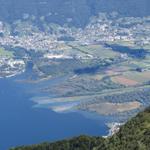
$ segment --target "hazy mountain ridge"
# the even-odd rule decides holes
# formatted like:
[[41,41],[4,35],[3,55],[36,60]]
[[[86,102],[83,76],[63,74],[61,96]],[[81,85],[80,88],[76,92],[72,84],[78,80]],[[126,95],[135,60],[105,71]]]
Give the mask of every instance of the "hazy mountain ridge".
[[51,22],[60,24],[69,23],[70,25],[74,25],[80,27],[84,26],[88,21],[90,17],[96,15],[100,12],[111,12],[116,11],[125,16],[146,16],[150,15],[150,11],[148,7],[150,5],[150,1],[148,0],[125,0],[127,1],[121,0],[89,0],[37,0],[10,0],[4,1],[6,0],[1,0],[0,3],[0,20],[8,22],[13,22],[13,21],[18,19],[22,19],[25,14],[34,15],[31,17],[35,16],[34,21],[35,19],[35,23],[39,23],[40,17],[45,15],[45,19],[47,22]]

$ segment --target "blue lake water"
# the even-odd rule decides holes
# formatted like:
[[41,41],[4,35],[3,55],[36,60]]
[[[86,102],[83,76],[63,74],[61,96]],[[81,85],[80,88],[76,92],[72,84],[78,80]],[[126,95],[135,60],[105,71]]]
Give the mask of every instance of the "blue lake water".
[[30,86],[25,84],[27,83],[22,83],[16,82],[14,78],[0,79],[0,150],[6,150],[10,148],[10,147],[22,145],[31,144],[47,141],[53,141],[66,138],[83,134],[90,135],[106,135],[108,130],[103,119],[90,119],[79,113],[61,113],[63,114],[56,113],[48,109],[33,108],[33,103],[30,99],[33,95],[29,92],[31,87],[33,91],[36,86]]

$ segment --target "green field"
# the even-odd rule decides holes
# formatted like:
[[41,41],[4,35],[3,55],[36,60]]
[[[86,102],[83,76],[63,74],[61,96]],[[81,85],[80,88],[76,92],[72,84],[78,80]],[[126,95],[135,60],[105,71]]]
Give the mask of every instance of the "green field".
[[5,48],[0,48],[0,57],[7,57],[12,58],[14,56],[13,53],[13,52],[3,49]]

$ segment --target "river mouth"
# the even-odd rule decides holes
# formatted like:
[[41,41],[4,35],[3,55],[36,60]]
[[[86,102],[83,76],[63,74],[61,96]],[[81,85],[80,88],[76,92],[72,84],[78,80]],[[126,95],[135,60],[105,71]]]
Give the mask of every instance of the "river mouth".
[[[6,150],[11,147],[39,143],[46,141],[55,141],[80,135],[105,136],[109,133],[108,123],[116,123],[118,124],[126,122],[127,120],[135,115],[145,107],[149,105],[150,89],[150,85],[145,83],[145,81],[149,81],[149,72],[135,70],[135,65],[129,65],[125,66],[125,64],[128,59],[121,58],[115,55],[115,59],[108,59],[106,58],[101,60],[97,59],[52,59],[46,61],[42,58],[39,62],[37,58],[35,65],[32,61],[27,64],[25,72],[10,78],[1,78],[0,81],[0,130],[2,142],[0,149]],[[135,75],[144,81],[144,83],[134,82],[134,85],[131,85],[132,75]]]
[[[118,124],[126,122],[129,118],[137,114],[140,110],[149,105],[150,89],[150,85],[144,82],[149,81],[149,71],[145,71],[134,69],[138,66],[128,64],[128,58],[131,62],[131,58],[121,57],[117,54],[114,59],[108,58],[100,59],[87,58],[89,59],[52,59],[46,60],[35,58],[30,62],[28,62],[24,73],[8,78],[0,78],[0,85],[0,131],[3,145],[0,145],[0,149],[6,150],[12,146],[26,145],[48,141],[54,141],[79,135],[104,136],[108,135],[109,132],[108,123],[116,123]],[[130,79],[131,75],[135,75],[141,79],[143,79],[143,82],[134,82],[134,77]]]
[[[0,121],[1,123],[0,128],[1,138],[0,136],[1,142],[0,149],[7,150],[8,148],[20,145],[32,144],[47,141],[54,141],[62,139],[80,135],[82,134],[99,136],[101,135],[105,135],[108,133],[108,129],[104,122],[103,116],[100,120],[87,117],[78,112],[72,112],[72,111],[65,113],[56,113],[51,109],[47,109],[40,107],[35,107],[35,103],[31,99],[38,92],[36,91],[39,87],[39,85],[43,86],[42,82],[38,85],[39,84],[27,83],[23,82],[23,83],[17,81],[25,77],[27,75],[23,74],[18,76],[10,78],[0,79],[0,104],[1,102],[0,109]],[[41,96],[39,93],[36,95]],[[30,91],[35,91],[33,92]]]

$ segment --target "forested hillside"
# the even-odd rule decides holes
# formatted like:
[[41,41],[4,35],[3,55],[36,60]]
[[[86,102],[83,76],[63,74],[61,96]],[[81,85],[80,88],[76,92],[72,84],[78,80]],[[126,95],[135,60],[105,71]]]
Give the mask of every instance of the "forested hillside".
[[150,1],[148,0],[95,0],[6,0],[1,0],[0,3],[0,20],[8,22],[13,22],[19,19],[27,18],[29,14],[29,16],[34,20],[36,24],[40,24],[40,18],[44,16],[47,23],[56,23],[60,24],[69,23],[70,25],[74,25],[80,27],[81,27],[85,26],[91,16],[95,16],[96,15],[100,12],[111,12],[116,11],[123,15],[124,16],[146,16],[150,15],[150,8],[149,10]]
[[19,147],[17,148],[13,148],[10,150],[149,150],[150,148],[150,108],[149,108],[145,110],[146,111],[140,113],[135,117],[129,121],[123,126],[121,128],[119,132],[111,137],[110,137],[106,139],[99,137],[94,137],[82,136],[71,139],[61,141],[53,143],[45,143],[37,145]]

